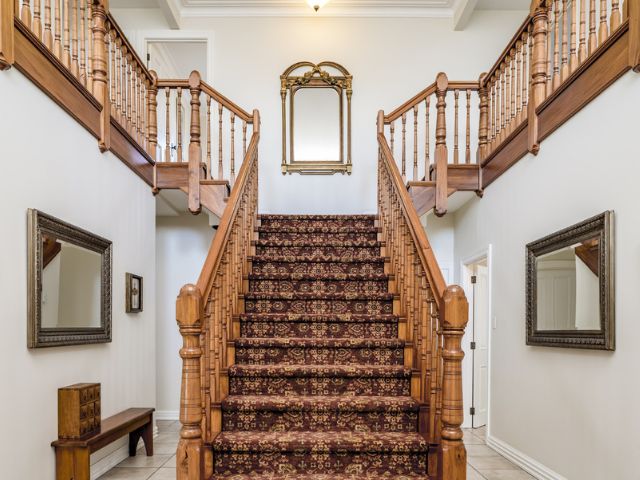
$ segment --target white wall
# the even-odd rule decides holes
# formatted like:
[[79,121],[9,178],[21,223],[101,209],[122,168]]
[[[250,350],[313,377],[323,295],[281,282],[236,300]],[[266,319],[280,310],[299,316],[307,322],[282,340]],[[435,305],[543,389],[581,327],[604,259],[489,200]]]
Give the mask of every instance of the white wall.
[[[57,388],[77,382],[100,382],[102,386],[102,414],[106,417],[133,406],[155,406],[155,308],[154,288],[145,289],[145,312],[134,315],[125,314],[125,271],[134,272],[143,276],[147,285],[155,284],[155,204],[149,188],[119,160],[110,154],[100,154],[96,140],[77,123],[16,70],[0,73],[0,130],[2,134],[3,199],[0,205],[2,224],[0,302],[4,309],[0,354],[0,377],[2,384],[0,398],[0,422],[3,434],[0,438],[0,463],[3,467],[3,478],[53,480],[55,476],[54,453],[49,443],[57,437]],[[27,208],[36,208],[113,241],[113,342],[108,344],[28,350],[26,346],[27,302]],[[125,445],[125,440],[112,448]]]
[[215,232],[209,225],[207,216],[202,214],[198,216],[186,215],[175,217],[158,217],[156,235],[156,261],[157,281],[156,288],[157,310],[157,330],[156,334],[157,348],[156,358],[158,375],[156,387],[158,418],[177,418],[179,408],[181,373],[182,364],[178,353],[183,343],[177,327],[175,315],[175,302],[181,287],[188,283],[196,283]]
[[[457,261],[487,246],[493,244],[492,303],[497,327],[491,331],[490,435],[568,479],[638,479],[636,460],[640,451],[635,437],[640,428],[640,414],[636,405],[640,392],[637,371],[640,359],[637,341],[640,336],[640,297],[636,294],[640,286],[640,224],[636,180],[640,175],[637,144],[637,106],[640,102],[640,75],[628,73],[544,142],[537,157],[527,156],[485,190],[484,199],[474,199],[455,214],[455,252]],[[604,352],[525,346],[525,244],[609,209],[615,210],[616,298],[616,352]]]
[[[213,50],[210,55],[213,67],[214,87],[246,109],[259,108],[262,116],[260,171],[260,211],[266,213],[372,213],[376,211],[376,179],[377,167],[376,116],[379,109],[391,110],[433,82],[439,71],[445,71],[452,80],[473,80],[490,68],[499,53],[525,17],[527,12],[478,11],[465,31],[452,32],[450,19],[400,18],[191,18],[184,21],[183,29],[214,33]],[[292,64],[302,60],[314,61],[332,60],[342,64],[354,75],[353,116],[353,176],[282,176],[281,171],[281,131],[280,74]],[[167,28],[152,15],[126,9],[114,12],[125,31],[141,45],[141,30]]]

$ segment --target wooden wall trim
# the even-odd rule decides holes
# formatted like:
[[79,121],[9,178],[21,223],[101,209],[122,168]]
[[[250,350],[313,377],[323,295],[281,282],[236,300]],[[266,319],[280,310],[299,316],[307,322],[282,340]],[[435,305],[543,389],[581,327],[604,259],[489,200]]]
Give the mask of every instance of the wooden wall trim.
[[14,9],[15,7],[14,0],[0,0],[0,70],[4,70],[11,67],[14,62]]
[[154,163],[148,155],[137,143],[132,140],[130,136],[112,116],[111,120],[110,151],[151,187],[153,187],[153,167]]

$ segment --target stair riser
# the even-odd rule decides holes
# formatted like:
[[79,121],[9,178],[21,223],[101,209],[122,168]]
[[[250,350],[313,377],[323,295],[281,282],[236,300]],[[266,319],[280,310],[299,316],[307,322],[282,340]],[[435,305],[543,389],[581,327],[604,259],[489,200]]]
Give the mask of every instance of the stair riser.
[[256,246],[256,254],[263,256],[298,256],[313,257],[333,255],[342,258],[357,258],[361,259],[376,258],[380,256],[380,247],[347,247],[325,246],[286,246],[282,247],[276,246]]
[[334,281],[322,280],[250,280],[249,285],[249,291],[254,293],[283,292],[310,293],[322,294],[341,293],[361,294],[365,293],[370,294],[383,294],[388,292],[388,280],[346,281],[338,280]]
[[261,261],[253,263],[253,272],[257,274],[287,274],[289,273],[311,275],[348,274],[373,275],[384,275],[384,264],[379,262],[364,263],[312,262],[289,263],[285,262]]
[[279,474],[307,474],[339,473],[357,475],[394,472],[399,475],[406,474],[426,474],[427,453],[357,453],[351,452],[328,453],[296,452],[279,452],[275,453],[255,452],[214,452],[215,463],[214,468],[214,474],[264,474],[268,473]]
[[296,347],[292,348],[265,347],[240,347],[236,346],[236,360],[238,364],[263,365],[285,364],[289,365],[300,364],[326,365],[331,364],[353,365],[364,364],[387,365],[404,365],[404,353],[402,348],[325,348],[321,347],[307,348]]
[[304,232],[297,232],[259,231],[259,239],[267,241],[306,242],[312,241],[319,243],[354,241],[362,242],[363,241],[378,241],[378,232],[371,230],[372,231],[352,232],[331,232],[327,233],[319,232],[312,233]]
[[364,338],[385,339],[398,338],[398,328],[397,323],[347,323],[343,322],[337,323],[319,322],[315,323],[297,322],[255,322],[243,321],[241,325],[241,336],[248,338],[294,338]]
[[263,411],[229,410],[223,412],[223,430],[228,431],[255,431],[272,432],[295,431],[334,431],[347,432],[351,431],[364,432],[416,432],[418,423],[418,413],[413,411],[363,412],[345,412],[334,409],[331,410],[311,411],[303,411],[295,410],[283,412],[275,411]]
[[262,217],[260,226],[270,228],[294,228],[298,227],[307,228],[340,228],[344,227],[363,228],[373,228],[375,225],[375,220],[372,218],[361,218],[319,219],[306,219],[302,218],[292,219],[281,219]]
[[245,309],[247,313],[293,313],[302,314],[306,313],[319,314],[343,314],[347,313],[377,315],[378,314],[393,314],[393,301],[363,300],[284,300],[280,299],[274,300],[253,300],[247,299],[245,302]]
[[381,396],[410,396],[410,378],[369,377],[365,378],[321,377],[279,377],[230,377],[230,395],[358,395]]

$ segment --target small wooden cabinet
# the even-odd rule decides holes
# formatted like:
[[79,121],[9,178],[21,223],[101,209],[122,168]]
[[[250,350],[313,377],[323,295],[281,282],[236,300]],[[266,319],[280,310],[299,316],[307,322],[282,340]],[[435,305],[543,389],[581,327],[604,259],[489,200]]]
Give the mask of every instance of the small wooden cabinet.
[[100,430],[101,422],[101,410],[100,387],[100,383],[80,383],[58,389],[58,437],[62,439],[77,439],[93,433]]

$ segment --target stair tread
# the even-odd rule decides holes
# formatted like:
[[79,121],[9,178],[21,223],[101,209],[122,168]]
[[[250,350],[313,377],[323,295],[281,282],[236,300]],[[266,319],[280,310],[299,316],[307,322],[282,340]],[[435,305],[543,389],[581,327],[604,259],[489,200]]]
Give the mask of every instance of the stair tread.
[[259,214],[258,219],[275,220],[335,220],[375,220],[379,217],[375,214],[354,214],[350,215],[346,214],[343,215],[339,214],[329,214],[325,215],[317,214],[295,214],[291,215],[283,214]]
[[282,255],[257,255],[249,257],[249,260],[253,262],[258,262],[301,263],[385,263],[386,257],[355,258],[332,255],[299,256]]
[[378,227],[373,226],[369,227],[358,227],[349,225],[337,226],[318,226],[282,225],[280,226],[262,226],[256,227],[256,231],[268,233],[327,233],[377,233],[382,230]]
[[237,377],[329,377],[346,377],[357,378],[368,377],[407,378],[411,376],[411,369],[407,367],[395,365],[338,365],[334,364],[324,365],[315,365],[311,364],[297,365],[280,364],[270,365],[248,365],[236,364],[229,367],[229,375]]
[[311,299],[330,300],[393,300],[394,295],[389,293],[344,292],[325,293],[319,292],[302,292],[280,291],[273,291],[269,292],[252,292],[244,294],[244,298],[250,300],[288,299],[293,300],[307,300]]
[[345,452],[387,453],[396,454],[418,452],[428,452],[428,443],[419,433],[395,432],[339,432],[335,431],[319,432],[312,431],[296,432],[269,432],[247,431],[221,432],[213,442],[213,448],[215,452],[231,451],[235,453],[240,452],[257,452],[261,453],[278,452],[307,452],[322,453]]
[[388,281],[390,276],[386,274],[356,273],[333,273],[331,272],[319,274],[303,273],[292,272],[284,273],[275,273],[269,272],[267,273],[252,273],[248,275],[248,280],[306,280],[329,281]]
[[237,347],[316,347],[339,348],[372,348],[389,347],[400,348],[405,346],[405,341],[398,339],[349,338],[325,338],[277,337],[273,338],[269,337],[265,338],[247,337],[234,340]]
[[211,480],[357,480],[378,479],[409,480],[427,480],[430,478],[425,475],[413,475],[383,474],[374,474],[370,475],[364,474],[353,475],[347,474],[291,474],[283,475],[261,474],[254,474],[244,475],[240,474],[230,475],[214,475]]
[[323,322],[330,323],[394,323],[399,321],[399,317],[391,314],[374,314],[370,315],[352,314],[302,314],[280,313],[247,313],[240,315],[240,321],[269,322],[302,322],[319,323]]
[[260,239],[254,242],[256,246],[267,247],[337,247],[374,248],[383,246],[384,242],[373,240],[351,240],[339,241],[322,239],[315,241],[315,242],[309,239],[301,240],[286,240]]
[[419,411],[419,404],[410,396],[352,396],[336,395],[318,396],[296,395],[287,396],[277,395],[230,395],[223,402],[223,410],[272,411],[310,411],[319,410],[326,411],[337,410],[345,412],[382,412],[391,410],[402,411]]

